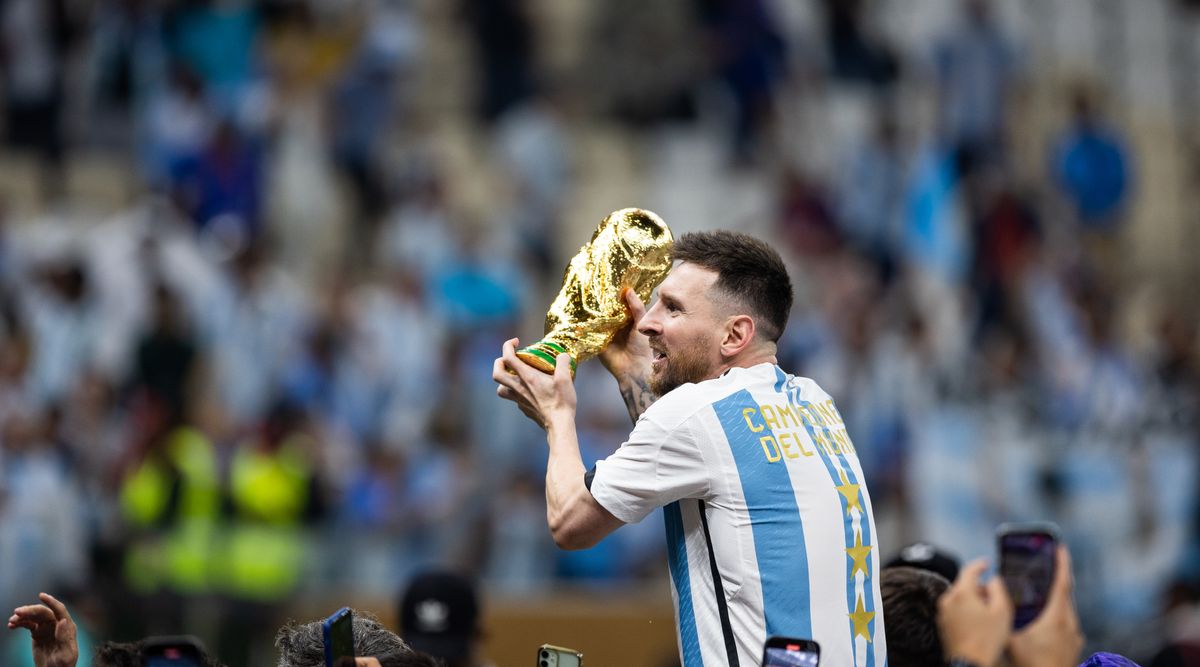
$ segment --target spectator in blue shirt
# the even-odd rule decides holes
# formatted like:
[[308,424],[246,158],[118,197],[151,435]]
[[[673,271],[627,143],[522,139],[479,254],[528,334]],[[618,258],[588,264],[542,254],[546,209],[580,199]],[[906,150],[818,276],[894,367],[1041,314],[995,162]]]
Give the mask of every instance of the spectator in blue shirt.
[[1057,143],[1053,157],[1053,172],[1056,183],[1075,211],[1082,226],[1093,231],[1105,231],[1115,229],[1128,198],[1131,177],[1128,154],[1124,141],[1116,129],[1108,125],[1100,118],[1090,97],[1080,90],[1073,97],[1072,122]]

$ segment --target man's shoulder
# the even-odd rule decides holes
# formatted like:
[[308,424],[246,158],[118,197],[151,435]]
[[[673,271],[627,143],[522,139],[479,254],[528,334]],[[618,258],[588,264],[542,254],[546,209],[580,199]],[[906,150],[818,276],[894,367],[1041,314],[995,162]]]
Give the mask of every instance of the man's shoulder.
[[659,426],[666,430],[673,430],[707,408],[719,398],[706,384],[711,381],[698,383],[689,383],[681,385],[660,397],[644,412],[640,420],[646,420]]

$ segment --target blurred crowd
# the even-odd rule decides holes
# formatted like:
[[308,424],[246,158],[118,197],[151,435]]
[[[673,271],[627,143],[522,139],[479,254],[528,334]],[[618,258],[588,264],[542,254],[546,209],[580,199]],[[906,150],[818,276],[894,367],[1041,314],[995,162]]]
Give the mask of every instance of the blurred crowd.
[[[703,129],[723,155],[722,175],[767,184],[767,219],[755,222],[790,258],[799,303],[781,346],[781,365],[814,379],[836,398],[867,473],[882,540],[894,550],[919,537],[965,557],[993,552],[992,526],[1003,520],[1057,520],[1075,557],[1080,615],[1086,634],[1136,657],[1196,623],[1200,587],[1197,311],[1186,304],[1141,304],[1122,236],[1137,198],[1139,171],[1130,140],[1096,84],[1063,92],[1064,121],[1033,171],[1016,157],[1020,90],[1032,77],[1026,45],[984,0],[950,3],[937,42],[914,48],[891,41],[865,1],[686,0],[606,3],[588,15],[580,61],[567,72],[548,68],[542,17],[524,0],[461,0],[448,14],[466,45],[472,97],[464,118],[487,152],[477,157],[503,185],[486,215],[466,213],[433,131],[444,112],[419,94],[438,87],[429,18],[441,4],[409,0],[2,0],[0,7],[0,91],[5,152],[35,157],[46,207],[32,214],[0,206],[0,609],[51,589],[112,625],[103,636],[129,638],[174,632],[184,619],[234,666],[246,637],[268,637],[295,596],[325,592],[392,595],[415,570],[435,563],[479,573],[492,589],[525,594],[569,582],[613,588],[662,573],[662,529],[653,521],[624,528],[589,552],[557,553],[544,526],[544,435],[495,399],[489,369],[505,338],[532,334],[576,239],[563,225],[578,183],[579,133],[600,123],[639,139],[681,127]],[[140,196],[116,214],[81,213],[65,203],[64,176],[81,148],[120,154],[136,169]],[[587,363],[579,371],[581,445],[588,464],[616,448],[630,425],[610,380]],[[836,145],[813,128],[812,108],[850,94],[869,119]],[[741,224],[738,220],[689,220],[688,228]]]

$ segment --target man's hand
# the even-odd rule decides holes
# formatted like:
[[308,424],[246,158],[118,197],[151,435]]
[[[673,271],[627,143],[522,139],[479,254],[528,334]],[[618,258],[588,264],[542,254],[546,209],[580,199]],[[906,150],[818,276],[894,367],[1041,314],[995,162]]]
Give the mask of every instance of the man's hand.
[[26,628],[30,631],[32,639],[32,651],[36,667],[74,667],[78,658],[77,632],[76,626],[64,604],[48,594],[42,592],[39,597],[43,604],[18,607],[8,621],[8,629]]
[[497,393],[500,397],[515,402],[524,414],[544,428],[548,428],[552,417],[569,416],[573,420],[576,407],[576,394],[570,371],[570,356],[566,354],[558,355],[554,375],[546,374],[527,364],[516,355],[517,338],[513,338],[504,343],[501,357],[495,360],[493,368],[493,380],[498,384]]
[[1072,597],[1073,581],[1070,558],[1067,547],[1059,545],[1056,555],[1055,575],[1045,607],[1035,620],[1020,630],[1014,633],[1008,645],[1010,655],[1016,667],[1065,667],[1077,665],[1084,641]]
[[632,421],[636,423],[641,414],[647,410],[657,398],[648,383],[652,354],[647,336],[639,332],[638,327],[646,311],[645,306],[635,291],[627,288],[623,294],[630,316],[630,322],[618,332],[598,358],[617,381],[619,390],[626,405]]
[[646,311],[646,307],[633,289],[626,288],[622,294],[630,315],[630,322],[616,334],[608,346],[597,356],[605,368],[619,381],[623,378],[643,379],[648,376],[652,354],[647,337],[638,331],[638,326]]
[[987,565],[981,558],[965,566],[954,583],[938,600],[938,627],[946,659],[962,658],[980,667],[992,667],[998,660],[1011,631],[1014,614],[1013,606],[1000,577],[993,577],[986,586],[980,584],[980,577]]

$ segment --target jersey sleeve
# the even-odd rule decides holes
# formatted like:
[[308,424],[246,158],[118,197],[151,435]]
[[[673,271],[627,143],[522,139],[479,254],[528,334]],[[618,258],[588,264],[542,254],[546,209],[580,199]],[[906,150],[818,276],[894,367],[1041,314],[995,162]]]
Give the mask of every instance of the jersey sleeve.
[[597,462],[590,490],[597,502],[624,523],[638,523],[655,509],[682,498],[704,498],[710,490],[710,474],[703,458],[702,450],[687,421],[672,429],[667,429],[653,420],[643,418],[639,420],[628,440],[608,458]]

